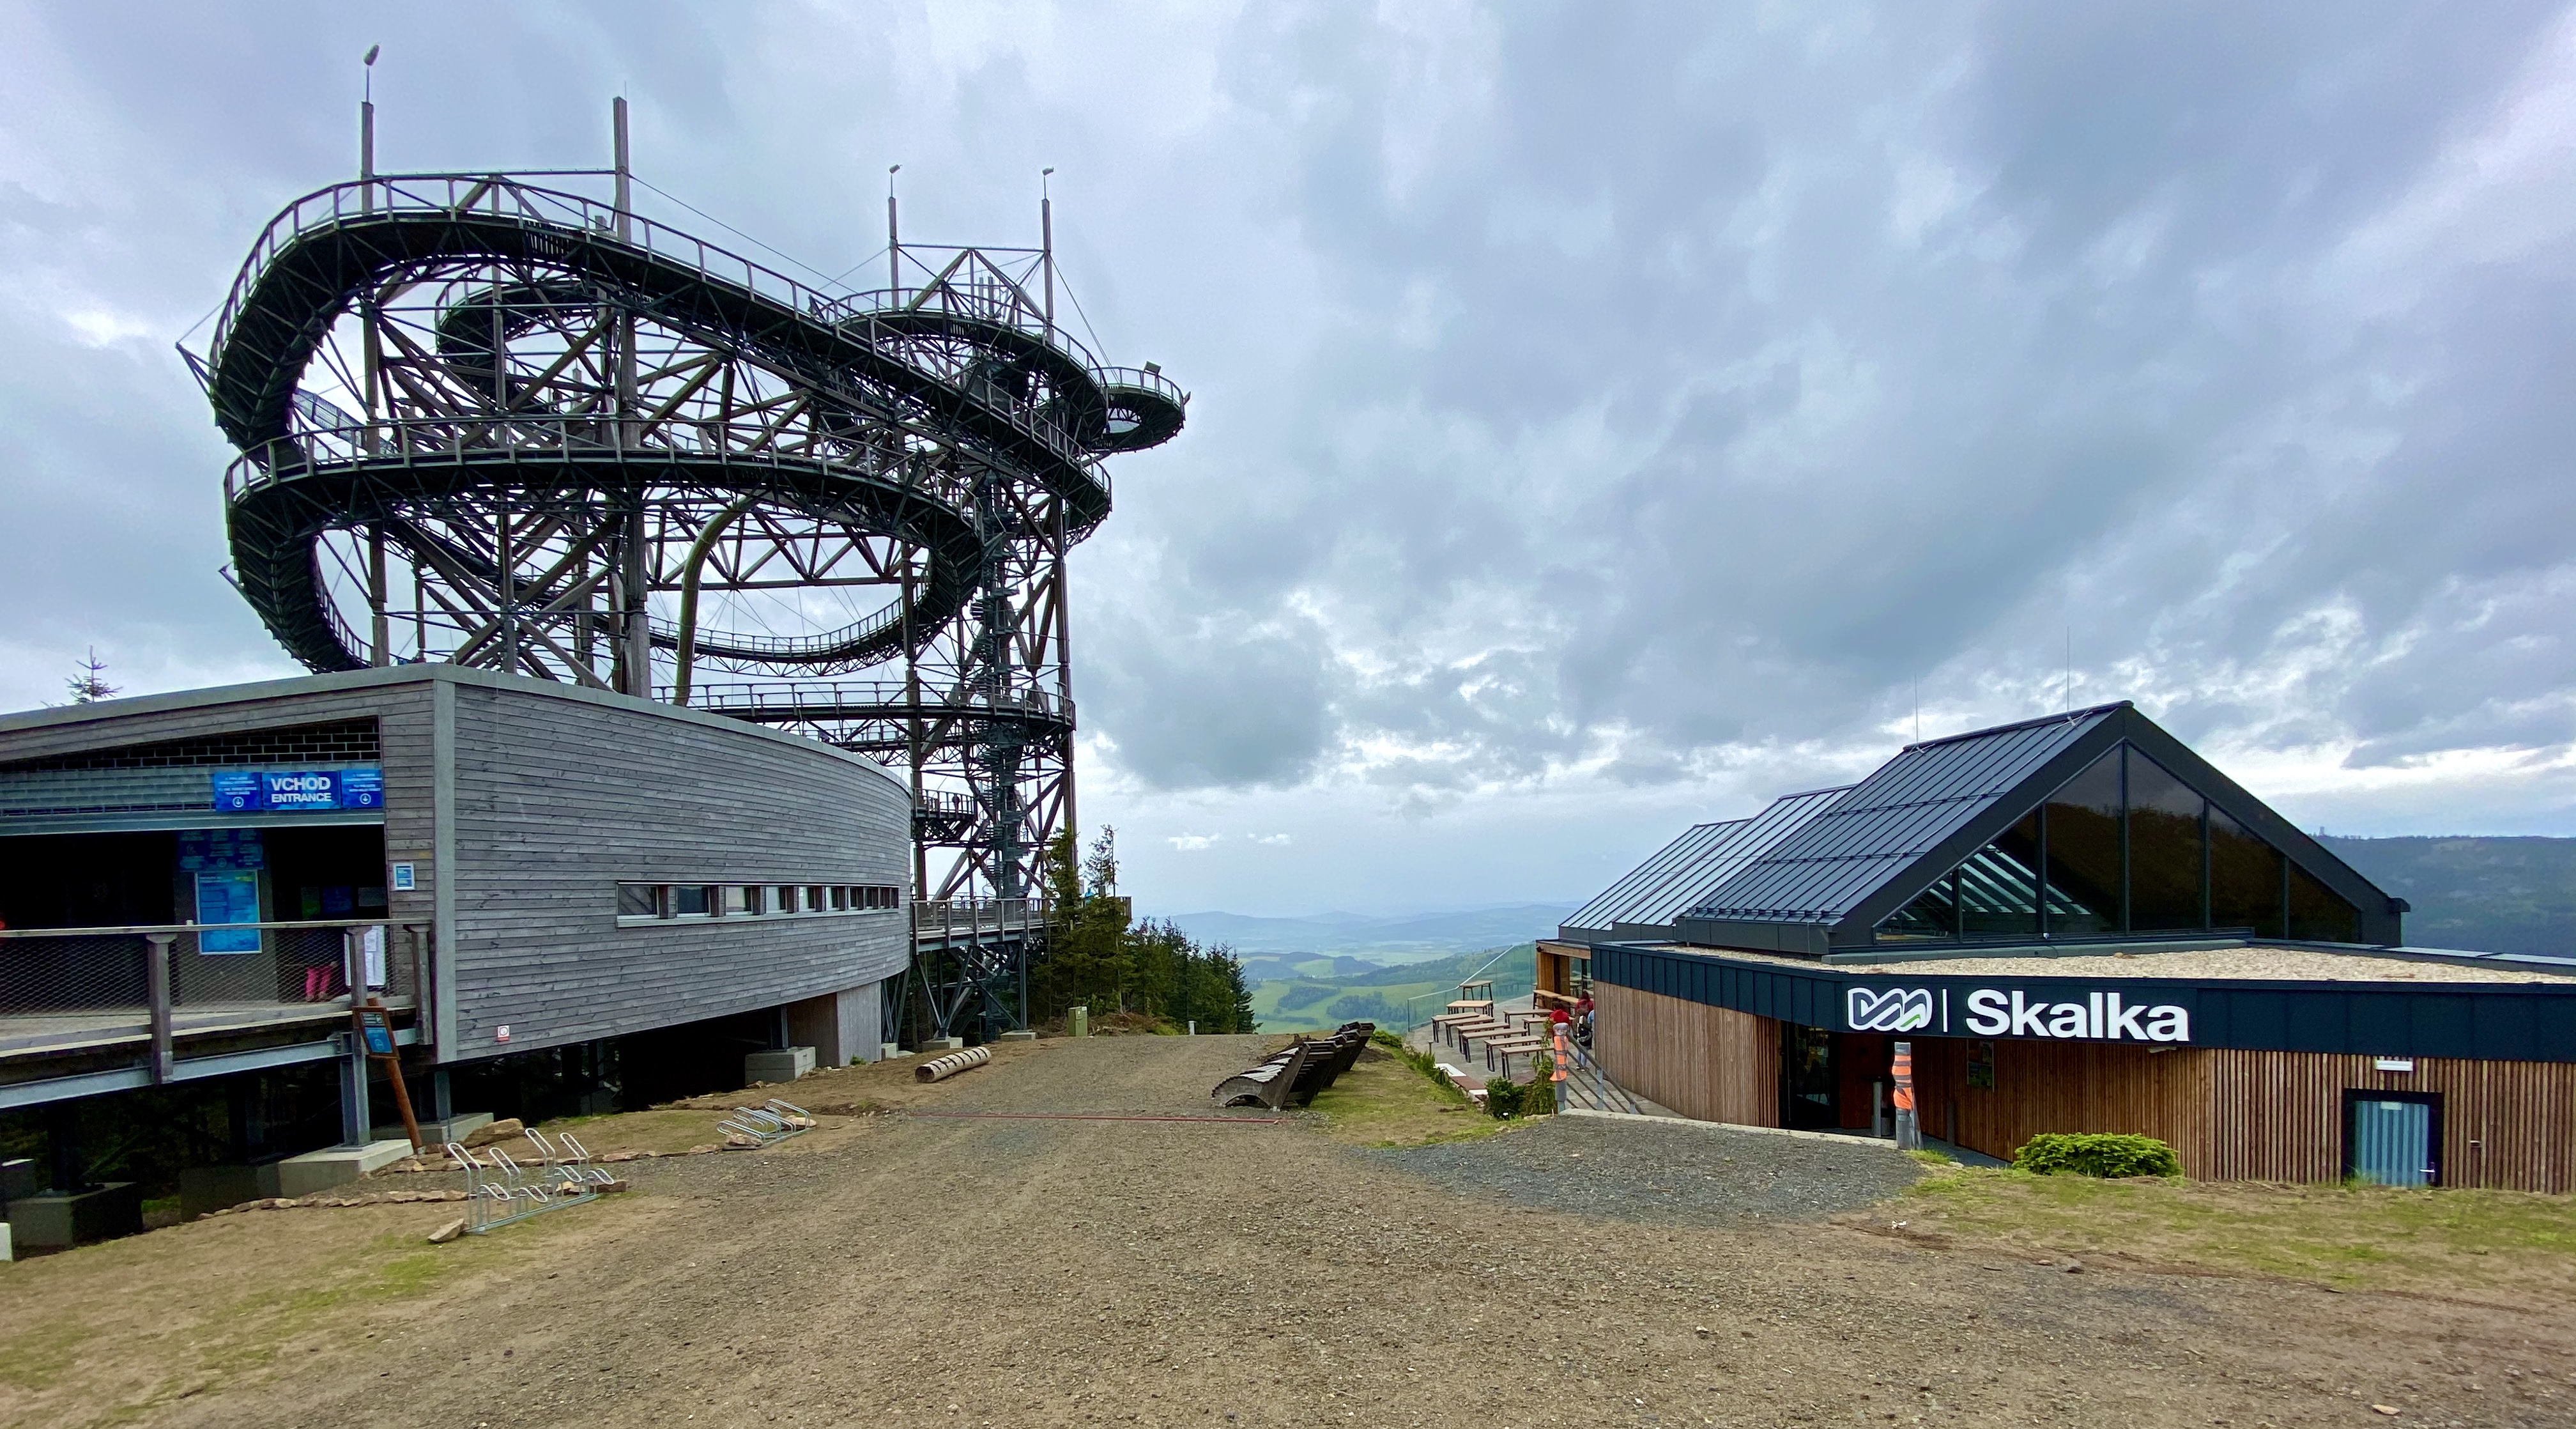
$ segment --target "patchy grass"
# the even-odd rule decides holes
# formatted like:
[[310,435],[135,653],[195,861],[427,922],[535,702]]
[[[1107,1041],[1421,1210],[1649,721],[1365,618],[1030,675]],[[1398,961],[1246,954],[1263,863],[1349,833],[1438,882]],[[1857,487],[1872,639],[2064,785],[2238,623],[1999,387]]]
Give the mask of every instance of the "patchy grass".
[[2563,1292],[2576,1278],[2576,1199],[2515,1192],[2207,1183],[2149,1178],[2106,1180],[2070,1175],[2040,1176],[2009,1170],[1959,1168],[1928,1176],[1909,1191],[1903,1203],[1914,1226],[2056,1255],[2112,1256],[2152,1264],[2287,1277],[2341,1288]]
[[181,1399],[265,1375],[289,1353],[332,1339],[391,1333],[397,1323],[386,1312],[440,1292],[462,1278],[511,1273],[561,1257],[566,1243],[627,1209],[613,1202],[435,1248],[422,1243],[428,1230],[465,1209],[449,1203],[261,1213],[218,1217],[0,1267],[0,1426],[54,1429],[131,1423]]
[[1382,1049],[1372,1047],[1362,1052],[1358,1062],[1310,1105],[1325,1117],[1327,1134],[1344,1142],[1376,1146],[1410,1146],[1467,1139],[1493,1134],[1510,1124],[1488,1117],[1454,1089],[1443,1086]]
[[[541,1125],[540,1130],[550,1134],[569,1129],[594,1156],[615,1151],[651,1151],[670,1154],[723,1139],[715,1124],[727,1114],[716,1110],[664,1107],[635,1112],[555,1119]],[[528,1147],[524,1138],[513,1138],[499,1143],[517,1157]],[[745,1092],[738,1100],[758,1106],[760,1098]]]

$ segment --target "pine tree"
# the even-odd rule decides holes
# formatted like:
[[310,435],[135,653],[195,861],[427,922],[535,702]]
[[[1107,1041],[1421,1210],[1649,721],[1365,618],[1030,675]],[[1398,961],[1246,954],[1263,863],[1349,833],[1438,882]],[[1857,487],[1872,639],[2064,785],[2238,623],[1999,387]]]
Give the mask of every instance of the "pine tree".
[[119,687],[108,684],[102,676],[107,664],[97,659],[95,648],[91,646],[84,661],[77,663],[81,673],[67,680],[67,687],[75,704],[87,704],[112,697],[119,692]]

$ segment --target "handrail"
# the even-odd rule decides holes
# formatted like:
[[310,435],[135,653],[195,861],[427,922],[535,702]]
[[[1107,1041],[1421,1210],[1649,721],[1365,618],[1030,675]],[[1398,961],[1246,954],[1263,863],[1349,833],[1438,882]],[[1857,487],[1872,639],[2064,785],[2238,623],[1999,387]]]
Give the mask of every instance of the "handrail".
[[[829,292],[665,223],[588,196],[518,181],[539,172],[583,174],[593,171],[385,174],[321,187],[294,200],[272,218],[248,253],[217,319],[211,349],[220,350],[239,315],[241,303],[269,261],[293,239],[320,227],[415,213],[513,217],[581,229],[594,237],[674,260],[685,251],[700,274],[783,300],[821,320],[846,319],[901,308],[897,290]],[[1103,366],[1061,325],[1050,328],[1034,312],[1008,324],[1071,355],[1096,374]],[[622,240],[615,229],[620,217],[629,225]],[[443,184],[443,198],[428,189]]]
[[[958,388],[967,371],[939,346],[913,343],[895,328],[869,322],[883,311],[847,295],[830,294],[680,230],[584,196],[515,182],[504,174],[449,174],[350,181],[314,191],[294,201],[268,224],[253,245],[221,309],[209,350],[218,362],[252,292],[274,258],[309,232],[408,215],[430,214],[505,220],[529,227],[578,230],[586,242],[621,246],[688,266],[701,281],[726,283],[847,335],[853,328],[884,327],[857,335],[871,346],[894,337],[910,362],[927,355],[934,363],[918,369]],[[994,409],[1010,426],[1045,445],[1069,466],[1082,467],[1092,453],[1054,417],[1013,407]],[[1069,358],[1097,390],[1104,386],[1100,363],[1062,328],[1014,323],[1013,329]],[[427,190],[430,184],[444,184],[444,198]],[[618,236],[621,219],[628,236]]]
[[26,938],[84,936],[90,937],[281,929],[311,929],[385,927],[429,927],[430,920],[422,918],[401,919],[385,918],[377,919],[331,919],[226,923],[199,923],[61,928],[0,928],[0,940]]

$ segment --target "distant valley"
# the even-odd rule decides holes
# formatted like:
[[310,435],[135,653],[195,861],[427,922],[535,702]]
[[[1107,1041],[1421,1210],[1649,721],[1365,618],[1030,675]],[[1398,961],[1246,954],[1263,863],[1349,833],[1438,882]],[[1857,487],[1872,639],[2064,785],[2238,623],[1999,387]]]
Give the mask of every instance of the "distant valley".
[[[1333,912],[1300,917],[1262,917],[1212,911],[1174,915],[1169,920],[1203,944],[1231,944],[1255,986],[1255,1013],[1266,1030],[1324,1029],[1352,1019],[1396,1023],[1426,1015],[1468,975],[1490,976],[1506,998],[1529,990],[1532,967],[1529,944],[1554,932],[1574,903],[1525,903],[1429,914],[1378,916]],[[2413,906],[2405,921],[2407,942],[2415,946],[2576,957],[2576,838],[2493,836],[2354,838],[2328,836],[2321,842],[2361,873]]]

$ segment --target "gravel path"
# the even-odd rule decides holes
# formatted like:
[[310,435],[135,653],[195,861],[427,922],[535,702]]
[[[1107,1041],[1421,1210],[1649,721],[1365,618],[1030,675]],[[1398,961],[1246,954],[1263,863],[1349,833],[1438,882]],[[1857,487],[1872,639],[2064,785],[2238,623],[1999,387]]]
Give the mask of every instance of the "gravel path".
[[1580,1117],[1551,1117],[1525,1128],[1474,1142],[1371,1151],[1373,1158],[1471,1198],[1653,1224],[1743,1226],[1776,1219],[1814,1219],[1863,1207],[1900,1192],[1917,1178],[1921,1168],[1892,1149],[1748,1132]]
[[[6,1270],[0,1345],[34,1344],[0,1374],[0,1425],[498,1429],[575,1424],[791,1429],[851,1425],[1435,1426],[1458,1429],[2047,1423],[2164,1429],[2386,1423],[2368,1404],[2404,1405],[2408,1423],[2559,1424],[2576,1315],[2565,1302],[2510,1306],[2326,1292],[2298,1284],[2093,1268],[2077,1276],[1989,1247],[1945,1248],[1880,1228],[1811,1219],[1901,1185],[1911,1167],[1863,1147],[1635,1124],[1544,1123],[1475,1144],[1401,1152],[1352,1149],[1293,1119],[1248,1125],[1206,1121],[1208,1087],[1249,1060],[1252,1039],[1127,1038],[1009,1048],[991,1067],[918,1089],[896,1067],[831,1079],[834,1095],[879,1097],[897,1113],[844,1120],[773,1150],[631,1163],[634,1193],[437,1251],[445,1272],[405,1293],[344,1296],[302,1318],[274,1318],[329,1239],[344,1264],[417,1256],[443,1205],[228,1216]],[[48,1337],[50,1316],[101,1303],[118,1307],[119,1329],[75,1344]]]

